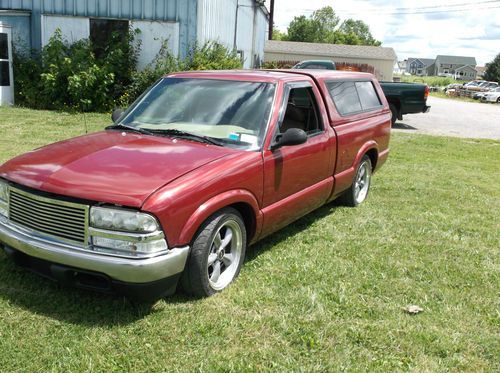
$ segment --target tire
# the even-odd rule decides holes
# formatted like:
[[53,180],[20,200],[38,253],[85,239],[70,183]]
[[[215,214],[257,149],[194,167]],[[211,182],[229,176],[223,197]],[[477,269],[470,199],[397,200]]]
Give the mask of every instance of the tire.
[[185,292],[196,297],[207,297],[223,290],[238,276],[245,256],[246,242],[246,231],[244,222],[238,211],[232,208],[225,208],[208,218],[201,227],[194,239],[191,250],[181,281],[182,287]]
[[348,190],[342,195],[340,199],[343,204],[351,207],[355,207],[362,203],[367,198],[371,182],[372,166],[370,158],[366,155],[364,155],[356,170],[354,180],[352,184]]
[[500,103],[500,97],[498,98],[497,98],[496,102],[499,103]]
[[391,125],[394,125],[397,119],[398,115],[398,111],[395,105],[393,104],[389,104],[389,106],[391,113]]

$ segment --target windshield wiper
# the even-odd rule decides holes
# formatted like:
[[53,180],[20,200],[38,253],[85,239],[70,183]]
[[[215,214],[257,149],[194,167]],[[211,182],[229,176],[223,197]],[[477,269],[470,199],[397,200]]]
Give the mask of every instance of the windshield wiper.
[[210,144],[219,146],[223,146],[222,143],[208,136],[198,135],[193,133],[175,129],[150,129],[149,131],[154,134],[161,134],[176,137],[190,139],[192,140]]
[[105,129],[107,130],[112,129],[120,129],[126,131],[130,131],[148,135],[154,135],[154,133],[153,132],[142,128],[134,127],[129,126],[121,124],[114,124],[116,125],[111,125],[106,127]]

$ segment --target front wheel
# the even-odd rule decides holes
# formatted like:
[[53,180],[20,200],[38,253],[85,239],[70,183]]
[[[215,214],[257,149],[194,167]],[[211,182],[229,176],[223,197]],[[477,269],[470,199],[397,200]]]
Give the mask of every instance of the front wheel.
[[229,285],[238,275],[245,256],[246,240],[246,229],[242,218],[238,211],[232,208],[226,208],[211,216],[202,226],[194,239],[190,255],[182,279],[183,289],[190,294],[199,297],[207,297],[221,291]]
[[367,198],[371,182],[372,166],[370,158],[365,154],[358,166],[356,171],[354,180],[350,188],[342,195],[341,200],[344,204],[352,207],[356,207],[360,204]]

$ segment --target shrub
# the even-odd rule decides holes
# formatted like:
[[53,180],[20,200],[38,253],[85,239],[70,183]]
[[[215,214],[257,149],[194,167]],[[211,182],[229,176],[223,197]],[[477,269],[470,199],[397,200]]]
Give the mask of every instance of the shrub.
[[130,84],[136,67],[137,57],[139,48],[134,42],[135,34],[132,30],[124,41],[119,35],[111,35],[110,40],[101,59],[97,59],[94,52],[94,47],[90,40],[84,39],[71,44],[63,40],[61,31],[57,30],[42,50],[41,54],[33,53],[30,57],[15,52],[14,63],[16,101],[18,105],[41,109],[71,110],[86,111],[108,111],[115,105],[116,100]]
[[178,58],[171,53],[167,46],[167,42],[164,42],[162,47],[153,61],[141,71],[138,71],[133,75],[131,84],[125,91],[119,102],[120,107],[127,106],[156,81],[163,76],[178,71],[201,70],[213,70],[236,69],[242,67],[242,63],[236,54],[221,44],[214,42],[208,42],[201,46],[194,44],[189,50],[185,59]]

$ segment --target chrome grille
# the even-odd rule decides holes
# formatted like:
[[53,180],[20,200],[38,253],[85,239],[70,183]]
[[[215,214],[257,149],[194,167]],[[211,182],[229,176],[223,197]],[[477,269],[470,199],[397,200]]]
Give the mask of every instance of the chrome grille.
[[86,227],[88,216],[88,206],[74,203],[47,198],[16,189],[11,188],[9,198],[9,217],[11,221],[36,232],[79,243],[85,245],[87,240],[86,235]]

